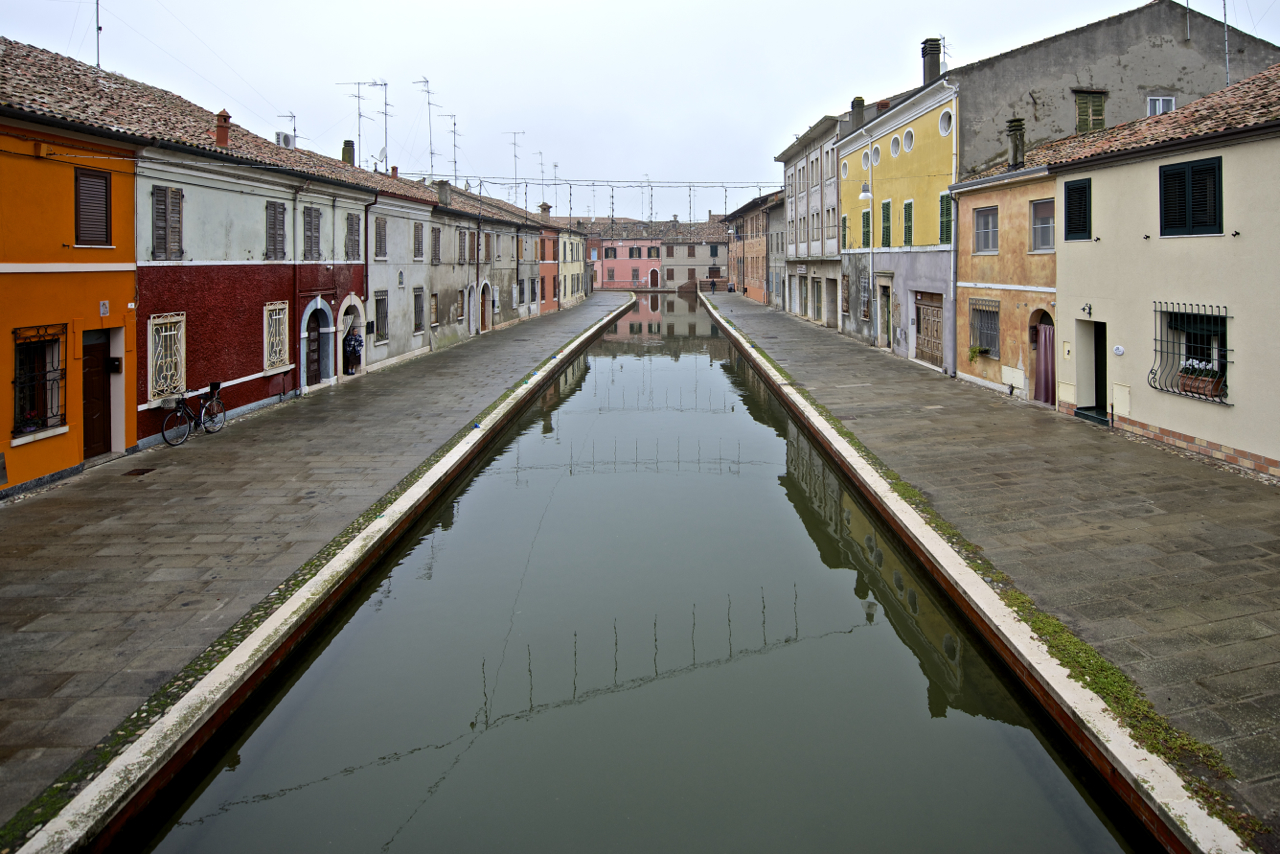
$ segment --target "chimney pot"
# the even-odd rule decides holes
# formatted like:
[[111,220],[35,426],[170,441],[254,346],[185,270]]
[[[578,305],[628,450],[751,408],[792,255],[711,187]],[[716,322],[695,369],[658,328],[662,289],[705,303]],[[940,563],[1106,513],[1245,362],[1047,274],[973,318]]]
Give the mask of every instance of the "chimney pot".
[[550,221],[551,204],[544,202],[539,205],[542,220]]
[[354,165],[355,161],[355,142],[352,140],[344,140],[342,150],[341,157],[342,161],[350,165]]
[[673,214],[673,222],[678,222],[678,214]]
[[927,84],[941,76],[941,40],[937,38],[927,38],[922,43],[921,53],[923,60],[923,82]]
[[393,165],[391,168],[391,176],[394,178],[398,177],[398,166]]
[[865,123],[865,100],[860,96],[854,98],[851,105],[852,123],[855,129],[861,126]]
[[1025,159],[1025,135],[1024,120],[1016,117],[1007,121],[1007,134],[1009,146],[1008,166],[1012,171],[1023,167]]
[[225,148],[229,147],[230,116],[224,108],[216,115],[215,138],[216,147]]
[[435,182],[433,186],[435,187],[440,203],[449,207],[451,197],[450,193],[451,187],[449,183],[442,179]]

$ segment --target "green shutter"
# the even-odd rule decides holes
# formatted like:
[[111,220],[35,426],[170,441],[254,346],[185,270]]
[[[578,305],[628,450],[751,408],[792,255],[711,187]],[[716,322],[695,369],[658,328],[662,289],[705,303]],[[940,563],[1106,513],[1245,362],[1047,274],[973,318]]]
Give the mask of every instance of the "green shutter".
[[952,213],[953,209],[952,198],[947,194],[940,195],[939,216],[939,243],[945,245],[950,245],[952,242]]
[[909,246],[913,245],[913,202],[905,202],[903,205],[903,246]]
[[1065,209],[1064,239],[1069,241],[1074,240],[1091,240],[1091,179],[1076,180],[1064,183]]
[[862,248],[871,248],[871,213],[870,208],[862,211],[861,215],[862,225],[862,235],[861,244]]
[[889,247],[891,244],[891,202],[886,200],[881,203],[881,247]]
[[841,215],[841,249],[848,249],[848,220],[847,215]]

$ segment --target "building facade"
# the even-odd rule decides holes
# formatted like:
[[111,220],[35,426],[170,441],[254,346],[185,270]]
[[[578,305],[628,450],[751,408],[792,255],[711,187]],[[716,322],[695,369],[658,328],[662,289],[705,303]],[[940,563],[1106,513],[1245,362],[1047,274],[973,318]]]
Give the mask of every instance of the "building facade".
[[768,295],[771,289],[770,260],[769,207],[782,201],[783,194],[778,192],[764,195],[750,201],[728,216],[727,222],[731,230],[730,243],[728,249],[728,275],[730,280],[746,297],[768,305]]
[[838,241],[838,186],[836,178],[836,145],[840,118],[824,116],[774,159],[783,164],[785,201],[787,212],[787,265],[786,310],[798,316],[825,326],[836,327],[839,320],[838,282],[841,274]]

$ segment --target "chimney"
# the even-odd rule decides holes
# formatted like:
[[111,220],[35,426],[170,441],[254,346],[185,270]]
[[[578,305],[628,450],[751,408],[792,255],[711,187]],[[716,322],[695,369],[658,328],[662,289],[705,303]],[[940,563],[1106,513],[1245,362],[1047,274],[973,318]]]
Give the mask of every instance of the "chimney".
[[707,221],[710,222],[713,220],[713,214],[711,210],[709,208],[708,212],[708,216]]
[[677,222],[678,224],[678,214],[673,214],[673,222]]
[[216,115],[215,140],[216,146],[224,149],[229,146],[230,116],[224,108]]
[[390,175],[394,178],[398,178],[398,166],[392,165]]
[[441,205],[450,206],[450,193],[451,187],[448,181],[442,179],[437,181],[433,184]]
[[1025,139],[1024,120],[1016,117],[1007,121],[1007,136],[1009,147],[1008,165],[1011,170],[1021,169],[1024,165],[1025,145]]
[[350,165],[355,165],[355,142],[351,140],[344,140],[342,150],[341,157],[342,161]]
[[552,206],[548,203],[544,202],[539,205],[539,207],[541,218],[546,221],[550,221],[550,213]]
[[865,120],[865,100],[860,96],[853,99],[851,106],[852,122],[853,128],[856,129],[864,124]]
[[891,101],[887,100],[881,100],[876,103],[876,113],[877,117],[881,114],[888,111],[891,105]]
[[926,85],[939,77],[941,73],[941,42],[939,38],[928,38],[923,41],[921,53],[923,58],[923,81]]

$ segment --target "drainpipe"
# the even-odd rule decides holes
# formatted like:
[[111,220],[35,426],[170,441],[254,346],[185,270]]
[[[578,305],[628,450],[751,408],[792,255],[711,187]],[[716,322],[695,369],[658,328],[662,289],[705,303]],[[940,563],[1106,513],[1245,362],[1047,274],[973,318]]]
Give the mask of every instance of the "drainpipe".
[[[364,221],[365,229],[364,236],[363,267],[363,274],[362,278],[364,295],[361,299],[362,304],[367,308],[370,283],[369,242],[369,236],[370,208],[379,202],[379,192],[375,190],[373,200],[364,206]],[[367,323],[359,332],[367,347],[369,343],[367,339]],[[362,349],[361,356],[361,365],[363,366],[364,357]]]
[[[297,211],[299,195],[304,185],[295,186],[293,193],[291,238],[292,254],[293,290],[293,300],[297,310],[296,321],[301,323],[302,307],[300,303],[299,273],[298,269],[299,263],[297,241],[298,232],[297,221]],[[297,347],[297,357],[295,363],[295,381],[294,396],[300,395],[304,377],[303,373],[305,369],[303,348],[299,340]],[[283,401],[284,393],[282,389],[281,397]]]
[[[951,249],[951,302],[953,310],[952,337],[950,350],[951,366],[951,376],[955,379],[958,369],[957,340],[956,324],[958,309],[957,288],[958,276],[957,225],[956,206],[953,198]],[[951,183],[958,181],[958,138],[960,131],[958,100],[959,89],[944,78],[942,84],[944,88],[951,90],[956,106],[953,110],[952,135],[952,153],[953,163]]]

